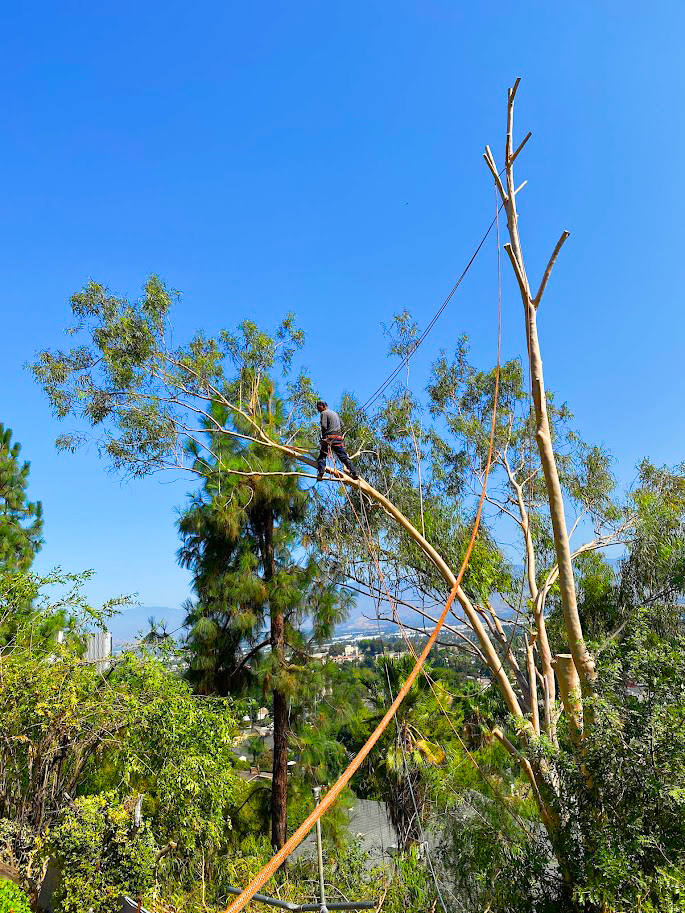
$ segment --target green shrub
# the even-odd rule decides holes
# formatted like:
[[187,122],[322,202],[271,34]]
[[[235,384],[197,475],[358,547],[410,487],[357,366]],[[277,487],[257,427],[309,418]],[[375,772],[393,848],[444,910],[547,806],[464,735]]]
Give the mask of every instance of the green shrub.
[[148,825],[144,822],[136,829],[129,806],[119,802],[114,793],[104,793],[96,796],[78,799],[73,807],[62,814],[57,825],[50,834],[49,849],[61,872],[61,880],[56,899],[61,913],[78,913],[92,909],[93,913],[116,913],[119,907],[118,899],[121,895],[140,896],[153,885],[156,847]]
[[0,913],[31,913],[28,897],[18,886],[11,882],[0,878]]

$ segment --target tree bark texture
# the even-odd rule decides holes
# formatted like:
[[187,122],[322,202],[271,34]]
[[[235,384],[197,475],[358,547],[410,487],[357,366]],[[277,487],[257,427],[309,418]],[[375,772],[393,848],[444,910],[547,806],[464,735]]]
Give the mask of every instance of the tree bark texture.
[[[271,834],[272,844],[278,851],[287,840],[287,819],[289,720],[287,695],[278,687],[273,688],[273,718],[274,724],[271,805]],[[281,671],[285,662],[285,621],[283,612],[270,605],[270,639],[273,663]],[[273,539],[273,515],[269,514],[266,524],[264,542],[264,575],[267,582],[272,581],[275,575],[275,563]]]
[[580,683],[579,678],[573,658],[570,654],[558,654],[555,658],[554,664],[559,682],[559,691],[565,715],[568,719],[571,738],[577,744],[582,736],[583,726],[583,716]]
[[275,849],[280,849],[287,840],[287,813],[288,735],[288,709],[287,698],[281,690],[274,690],[273,697],[274,732],[272,796],[272,843]]

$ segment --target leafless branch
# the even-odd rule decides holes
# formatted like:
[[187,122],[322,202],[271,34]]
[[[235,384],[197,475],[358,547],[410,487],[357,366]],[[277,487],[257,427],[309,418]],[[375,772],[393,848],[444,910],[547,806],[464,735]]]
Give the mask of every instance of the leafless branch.
[[544,293],[547,284],[559,253],[564,243],[571,234],[565,230],[562,234],[554,249],[546,268],[537,293],[533,301],[534,308],[537,308]]
[[521,269],[521,267],[514,253],[510,243],[505,243],[503,246],[509,257],[513,267],[522,295],[529,301],[531,300],[527,281]]
[[507,201],[507,195],[496,167],[495,161],[489,146],[486,146],[486,151],[483,156],[492,174],[499,192],[503,201]]
[[508,161],[509,166],[513,165],[514,162],[524,147],[532,136],[532,132],[529,131],[527,135],[519,145],[516,150]]

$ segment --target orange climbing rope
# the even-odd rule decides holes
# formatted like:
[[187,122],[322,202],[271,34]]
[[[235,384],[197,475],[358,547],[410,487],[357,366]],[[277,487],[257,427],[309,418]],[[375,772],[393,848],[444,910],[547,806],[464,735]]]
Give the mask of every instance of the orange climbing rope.
[[260,890],[307,835],[316,822],[334,803],[375,746],[419,674],[436,640],[458,591],[470,558],[479,528],[493,453],[498,403],[501,355],[501,300],[498,300],[498,327],[497,364],[491,428],[488,453],[479,503],[470,540],[456,579],[440,616],[414,667],[382,719],[367,741],[340,777],[310,814],[281,848],[254,878],[238,897],[227,907],[224,913],[239,913]]

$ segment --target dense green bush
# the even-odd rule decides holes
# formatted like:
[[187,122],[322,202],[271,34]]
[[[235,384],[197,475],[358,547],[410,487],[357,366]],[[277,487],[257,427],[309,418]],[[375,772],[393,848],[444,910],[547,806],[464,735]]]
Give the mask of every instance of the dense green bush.
[[[16,611],[10,596],[36,605],[33,615],[18,624],[14,641],[0,653],[0,764],[3,782],[0,791],[0,859],[15,865],[32,897],[40,891],[46,846],[74,813],[72,798],[100,797],[113,817],[126,796],[142,795],[144,827],[149,827],[158,846],[172,845],[179,855],[222,853],[231,831],[230,809],[242,803],[246,787],[234,771],[235,756],[231,749],[237,728],[231,702],[222,698],[197,697],[188,684],[170,670],[172,648],[120,655],[105,673],[81,659],[81,621],[93,619],[82,592],[85,576],[56,574],[46,578],[0,573],[0,610]],[[60,622],[65,605],[72,619],[65,644],[35,634]],[[60,595],[52,595],[55,583],[63,589]],[[81,817],[88,806],[76,803]]]
[[0,878],[0,913],[31,913],[28,897],[18,886],[11,882]]
[[56,898],[61,913],[81,913],[85,910],[91,910],[95,913],[117,913],[120,895],[139,897],[153,885],[156,845],[148,825],[143,821],[137,828],[132,815],[132,804],[119,804],[114,794],[102,794],[77,800],[72,808],[63,812],[56,827],[51,832],[48,843],[48,850],[60,869],[61,879]]

